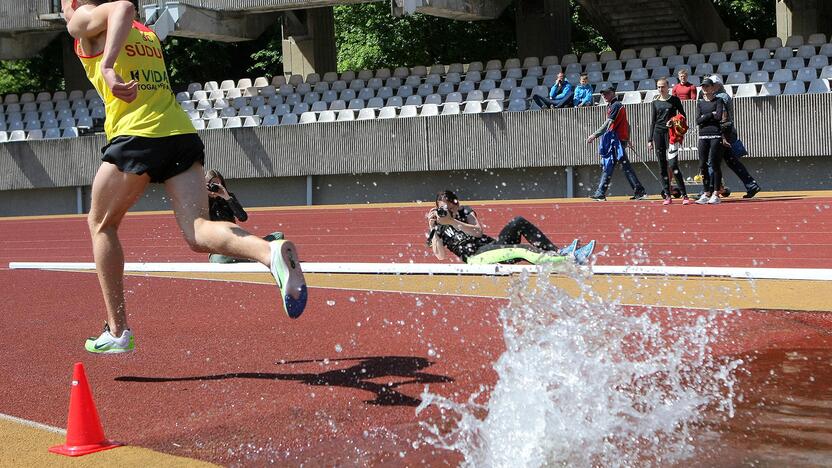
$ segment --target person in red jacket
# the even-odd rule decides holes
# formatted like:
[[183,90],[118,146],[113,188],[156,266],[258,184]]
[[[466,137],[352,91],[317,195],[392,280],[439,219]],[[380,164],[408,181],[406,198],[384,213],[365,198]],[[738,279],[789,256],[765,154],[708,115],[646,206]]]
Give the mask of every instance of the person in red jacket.
[[697,87],[688,81],[688,70],[684,68],[681,68],[678,73],[679,83],[674,86],[672,90],[672,95],[677,97],[681,100],[697,100]]

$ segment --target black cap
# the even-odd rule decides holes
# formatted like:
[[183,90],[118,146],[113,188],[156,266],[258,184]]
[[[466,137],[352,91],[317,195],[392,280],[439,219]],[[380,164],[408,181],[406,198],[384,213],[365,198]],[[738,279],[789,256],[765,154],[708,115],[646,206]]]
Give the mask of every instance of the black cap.
[[708,85],[712,86],[716,83],[709,78],[706,78],[701,81],[701,86],[705,86]]
[[611,84],[607,83],[603,83],[599,88],[598,91],[599,93],[610,92],[614,92],[614,89]]

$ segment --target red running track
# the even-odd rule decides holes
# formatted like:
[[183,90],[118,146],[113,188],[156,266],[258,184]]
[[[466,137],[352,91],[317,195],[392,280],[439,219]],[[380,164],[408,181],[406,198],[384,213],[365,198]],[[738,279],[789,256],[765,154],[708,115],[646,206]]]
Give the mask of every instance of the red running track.
[[[72,362],[84,361],[108,436],[131,444],[225,464],[430,464],[459,462],[457,455],[420,445],[419,421],[432,416],[416,416],[413,408],[425,386],[459,401],[496,378],[491,366],[504,349],[497,313],[507,301],[479,298],[313,289],[307,313],[295,322],[279,314],[274,286],[138,277],[126,278],[131,325],[137,334],[138,352],[130,356],[91,356],[82,351],[82,338],[98,332],[103,316],[97,280],[93,274],[0,270],[5,290],[0,312],[0,412],[56,426],[64,426]],[[726,203],[718,207],[660,207],[653,203],[629,203],[492,206],[478,207],[481,219],[494,227],[519,214],[534,220],[560,244],[575,236],[596,238],[610,249],[598,262],[620,265],[640,241],[648,258],[674,265],[777,266],[830,266],[832,254],[826,229],[832,222],[826,199]],[[423,253],[422,208],[360,209],[255,211],[246,225],[259,234],[281,229],[297,242],[306,261],[430,261]],[[771,350],[832,349],[832,316],[825,314],[744,311],[743,315],[725,319],[716,352],[720,354],[740,355]],[[0,220],[1,261],[92,261],[83,219]],[[129,216],[122,230],[128,261],[201,261],[203,257],[187,251],[169,214]],[[695,248],[690,240],[704,237],[710,241]]]

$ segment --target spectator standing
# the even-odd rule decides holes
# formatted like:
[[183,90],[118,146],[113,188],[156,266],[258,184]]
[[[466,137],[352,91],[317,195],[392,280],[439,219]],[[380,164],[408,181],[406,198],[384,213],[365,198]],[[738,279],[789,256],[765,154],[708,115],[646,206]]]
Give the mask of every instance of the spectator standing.
[[607,84],[601,87],[600,92],[607,104],[607,117],[603,125],[593,134],[587,137],[586,141],[588,145],[603,135],[602,143],[599,147],[599,153],[602,157],[603,165],[603,170],[599,184],[595,192],[590,198],[597,201],[606,201],[606,194],[616,164],[620,163],[627,179],[634,193],[630,200],[639,200],[645,198],[645,191],[628,159],[625,148],[630,142],[630,127],[626,110],[622,103],[618,101],[615,93],[611,85]]
[[566,80],[564,72],[560,72],[557,76],[557,80],[550,89],[548,98],[537,95],[533,95],[534,102],[542,108],[557,108],[572,107],[573,103],[573,85]]
[[697,100],[697,87],[688,81],[688,70],[684,68],[679,70],[678,75],[679,82],[672,88],[672,95],[681,100]]
[[575,88],[573,101],[576,107],[584,107],[593,105],[593,87],[589,83],[587,74],[581,74],[579,85]]
[[668,160],[668,150],[670,139],[669,130],[670,120],[677,115],[687,116],[686,115],[679,98],[670,94],[667,78],[662,78],[657,81],[658,96],[652,103],[652,114],[649,133],[648,150],[654,150],[659,163],[663,185],[663,205],[669,205],[672,201],[672,195],[668,167],[669,165],[683,198],[682,205],[688,205],[690,201],[687,195],[684,179],[678,164],[678,156]]
[[697,124],[699,128],[699,135],[698,150],[700,162],[700,171],[702,175],[704,190],[702,196],[695,202],[699,204],[717,204],[721,202],[715,186],[721,178],[721,159],[723,151],[721,129],[722,121],[726,119],[723,101],[716,96],[714,83],[710,78],[706,78],[702,83],[703,98],[697,102]]
[[[723,101],[724,107],[727,114],[727,122],[723,127],[723,135],[727,144],[724,148],[723,159],[728,167],[733,171],[742,182],[746,189],[746,193],[742,198],[752,198],[761,190],[760,186],[741,161],[739,157],[744,156],[744,146],[738,153],[734,148],[739,140],[734,118],[734,111],[732,98],[725,90],[721,77],[718,75],[713,75],[709,78],[715,83],[715,93],[717,97]],[[722,180],[715,180],[715,186],[722,189]]]

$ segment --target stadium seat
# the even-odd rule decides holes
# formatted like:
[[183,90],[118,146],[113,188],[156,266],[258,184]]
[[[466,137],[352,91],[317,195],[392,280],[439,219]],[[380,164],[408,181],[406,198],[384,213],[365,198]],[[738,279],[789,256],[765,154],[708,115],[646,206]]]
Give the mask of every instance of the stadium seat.
[[486,106],[483,112],[486,113],[495,113],[504,112],[503,102],[501,101],[488,100],[490,101],[486,101]]
[[396,117],[396,107],[387,106],[380,109],[377,119],[390,119]]
[[819,55],[823,55],[828,57],[832,57],[832,43],[829,43],[822,45],[818,53]]
[[35,119],[36,120],[28,120],[26,123],[25,130],[28,131],[40,130],[41,128],[41,124],[39,120]]
[[509,100],[520,99],[524,99],[527,97],[526,88],[520,87],[515,87],[510,90],[508,98]]
[[351,70],[348,70],[343,72],[340,76],[340,81],[344,81],[345,83],[349,83],[355,79],[356,79],[356,77],[355,72]]
[[[322,112],[329,109],[329,105],[330,104],[324,101],[316,101],[311,104],[311,109],[309,109],[313,112]],[[336,101],[331,101],[334,102]]]
[[721,47],[721,51],[727,54],[733,53],[734,52],[740,49],[739,44],[737,41],[725,41],[727,42],[723,42]]
[[700,77],[713,74],[714,70],[713,65],[709,63],[704,63],[697,65],[692,74],[696,76],[700,76]]
[[68,100],[68,96],[66,91],[57,91],[52,94],[52,101],[55,102],[64,101]]
[[7,132],[3,131],[0,131],[0,143],[4,143],[8,141],[9,139]]
[[799,47],[794,57],[800,57],[806,59],[808,59],[815,55],[816,50],[814,46],[808,45],[804,45]]
[[726,75],[737,71],[735,63],[726,61],[719,64],[716,70],[717,73],[721,75]]
[[219,85],[218,82],[214,81],[209,81],[207,82],[206,82],[203,88],[204,91],[208,92],[219,89]]
[[310,112],[310,107],[308,104],[304,103],[299,103],[292,106],[292,111],[291,113],[298,115],[300,115],[306,112]]
[[242,126],[245,127],[255,127],[260,126],[261,122],[261,121],[260,117],[256,116],[247,116],[242,119]]
[[362,99],[355,98],[355,99],[350,100],[348,104],[347,109],[352,110],[359,110],[365,107],[365,101]]
[[765,83],[769,81],[770,77],[768,72],[764,71],[756,71],[751,73],[748,79],[748,83]]
[[467,71],[468,73],[473,72],[482,72],[484,71],[484,67],[482,63],[483,62],[475,61],[468,64],[468,67]]
[[268,115],[264,116],[262,124],[264,126],[274,126],[279,125],[279,118],[277,115],[271,114],[272,115]]
[[760,41],[756,39],[748,39],[743,42],[742,49],[748,51],[752,51],[761,48]]
[[757,89],[755,84],[751,83],[743,83],[738,86],[734,97],[738,98],[745,97],[757,97]]
[[823,79],[832,79],[832,65],[830,65],[823,68],[820,74],[820,78]]
[[742,50],[738,50],[733,52],[732,52],[729,58],[730,61],[738,64],[749,60],[750,58],[748,51]]
[[603,73],[601,72],[590,72],[588,75],[588,79],[589,83],[594,84],[603,81]]
[[7,129],[9,131],[23,131],[25,127],[25,126],[24,122],[20,121],[14,121],[12,122],[8,122]]
[[711,65],[717,66],[724,62],[728,61],[726,54],[722,52],[713,52],[708,58],[708,63],[713,64]]
[[719,52],[719,45],[714,42],[707,42],[703,43],[699,51],[700,54],[707,55],[713,54]]
[[520,69],[511,69],[507,71],[506,70],[505,78],[516,79],[514,80],[519,80],[523,78],[523,71]]
[[426,84],[430,84],[430,85],[435,87],[442,83],[442,79],[441,75],[435,74],[430,74],[425,77],[424,82]]
[[449,74],[454,73],[458,74],[459,75],[463,74],[465,72],[464,65],[461,63],[453,63],[449,65],[447,73]]
[[367,81],[367,84],[365,89],[377,90],[384,86],[384,82],[379,78],[371,78],[371,79]]
[[457,91],[463,94],[467,94],[474,90],[475,90],[475,85],[473,82],[465,81],[461,81],[458,86]]
[[675,71],[676,68],[680,66],[685,66],[685,62],[684,58],[680,55],[674,55],[667,58],[666,65],[669,69],[673,69]]
[[771,53],[769,49],[759,48],[753,51],[751,58],[753,60],[760,62],[767,60],[771,58]]
[[803,45],[804,43],[804,39],[802,35],[794,35],[788,37],[785,46],[791,48],[797,48]]
[[485,79],[481,81],[480,80],[478,88],[479,90],[484,92],[488,92],[496,87],[494,81],[489,79]]
[[688,67],[692,69],[701,65],[707,63],[703,54],[695,54],[688,57],[687,63]]
[[680,47],[679,51],[679,55],[683,56],[684,57],[688,57],[690,56],[698,53],[698,49],[696,45],[694,44],[685,44]]
[[436,116],[440,115],[438,106],[435,104],[426,104],[422,107],[419,115],[422,117]]
[[440,95],[436,94],[430,94],[430,95],[424,97],[424,104],[430,104],[441,105],[442,103],[442,98]]
[[761,70],[773,73],[781,69],[782,69],[782,62],[777,59],[769,59],[764,61]]
[[23,141],[26,139],[26,135],[25,131],[21,130],[13,130],[9,135],[8,141],[11,142],[19,141]]
[[816,68],[806,68],[802,68],[798,70],[795,79],[799,81],[808,82],[818,79],[818,73]]
[[482,91],[478,90],[474,90],[466,94],[465,101],[481,101],[485,100],[485,98]]
[[641,93],[637,91],[629,91],[625,92],[622,101],[623,104],[640,104],[642,101]]
[[486,98],[488,100],[504,100],[505,98],[505,91],[502,89],[498,88],[494,88],[488,92],[488,94]]
[[284,115],[281,119],[280,125],[295,125],[299,123],[299,120],[297,114],[291,113]]
[[356,119],[357,120],[368,120],[375,119],[375,109],[373,108],[366,108],[360,110]]
[[375,71],[375,78],[382,79],[380,80],[385,80],[391,77],[392,75],[391,70],[388,68],[381,68]]
[[346,110],[342,110],[338,111],[336,119],[336,121],[342,122],[343,121],[351,121],[355,120],[355,115],[353,110],[352,109],[348,109]]
[[[252,80],[249,78],[241,78],[237,83],[236,88],[241,89],[252,87]],[[293,75],[293,77],[295,76],[297,75]],[[302,76],[301,79],[302,81]]]
[[794,81],[788,81],[785,85],[783,93],[784,95],[788,95],[805,94],[806,90],[805,83],[802,81],[792,80]]
[[291,113],[291,107],[285,104],[277,105],[274,109],[274,115],[281,117]]
[[50,129],[46,129],[43,135],[43,139],[57,139],[61,137],[61,131],[57,128],[48,128]]
[[[25,92],[27,93],[23,93],[20,97],[20,101],[18,101],[22,104],[33,102],[35,102],[35,96],[34,94],[30,92]],[[89,97],[86,98],[89,99]]]
[[451,102],[444,105],[442,110],[441,115],[455,115],[460,113],[460,108],[459,103]]
[[408,96],[404,103],[405,105],[420,106],[424,103],[423,102],[422,96],[416,95],[410,95],[412,96]]
[[828,80],[824,79],[815,79],[810,82],[808,89],[808,93],[812,94],[825,93],[830,92],[830,84]]
[[[543,67],[547,67],[553,65],[557,65],[559,64],[559,60],[557,56],[553,56],[549,55],[551,56],[546,56],[542,58],[541,65]],[[470,66],[469,69],[470,71]]]
[[793,73],[791,70],[783,69],[779,69],[774,72],[772,79],[771,77],[771,82],[784,83],[790,81],[794,79]]
[[397,89],[396,94],[398,96],[403,97],[401,98],[406,98],[414,94],[413,90],[410,86],[406,85],[402,85]]
[[63,129],[75,127],[75,119],[70,116],[62,119],[60,119],[59,128]]
[[462,81],[461,74],[457,72],[450,72],[445,75],[444,82],[449,83],[456,84]]
[[[609,72],[615,71],[618,70],[622,70],[623,68],[622,62],[619,60],[612,60],[610,61],[605,63],[604,67],[604,71]],[[547,75],[550,74],[547,70]]]
[[[592,62],[594,63],[587,64],[584,70],[584,73],[601,72],[603,71],[603,64],[599,62]],[[529,76],[529,74],[526,75]]]
[[656,89],[657,84],[655,79],[646,79],[640,81],[638,86],[637,89],[639,91],[645,91],[652,90]]
[[616,88],[616,93],[620,93],[630,91],[635,91],[635,86],[633,82],[628,80],[617,83]]
[[295,92],[300,95],[303,96],[311,92],[312,92],[312,87],[310,84],[306,83],[301,83],[295,87]]
[[650,57],[652,58],[648,58],[645,62],[645,68],[649,69],[653,69],[657,67],[660,67],[664,65],[664,59],[660,57]]
[[455,103],[459,103],[463,102],[463,97],[461,93],[457,92],[452,92],[454,93],[450,93],[444,97],[444,103],[455,102]]
[[794,57],[787,60],[786,63],[785,68],[789,70],[796,71],[800,69],[805,67],[805,59],[798,57]]
[[35,129],[28,132],[27,135],[26,140],[42,140],[44,137],[43,131],[39,129]]
[[650,74],[646,68],[633,69],[630,75],[629,79],[633,81],[638,81],[650,78]]
[[526,99],[511,99],[508,106],[507,111],[510,112],[521,112],[527,110]]
[[507,58],[503,68],[506,70],[514,69],[518,69],[521,68],[521,63],[519,59],[517,58],[509,58],[508,60]]
[[212,107],[207,109],[202,110],[201,118],[205,120],[208,120],[219,117],[219,114],[217,110]]
[[438,86],[437,91],[437,93],[443,96],[444,96],[450,93],[454,92],[454,85],[451,83],[442,83]]
[[791,48],[787,47],[781,47],[774,50],[773,58],[780,60],[787,60],[793,58],[793,52]]
[[17,94],[12,93],[5,95],[5,96],[2,102],[5,104],[19,103],[20,102],[19,97]]
[[644,59],[648,59],[657,56],[657,52],[655,48],[653,47],[643,47],[639,52],[639,58]]
[[236,117],[237,113],[236,109],[232,107],[227,107],[222,109],[220,113],[220,117],[225,118],[227,118]]
[[562,56],[560,60],[560,65],[564,66],[568,66],[570,64],[579,62],[578,58],[576,54],[567,54],[563,56]]
[[728,74],[725,83],[729,85],[734,85],[746,83],[746,74],[741,72],[735,72]]
[[269,86],[269,82],[266,78],[261,76],[262,77],[256,77],[253,83],[253,87],[259,88],[263,88],[264,87]]
[[820,70],[829,65],[829,57],[822,55],[815,55],[809,59],[808,67],[811,67]]
[[628,59],[629,60],[637,58],[636,50],[629,48],[620,51],[618,58],[618,59],[625,63]]
[[421,84],[417,90],[417,94],[423,97],[434,93],[434,89],[432,85],[428,84]]
[[63,129],[62,134],[62,138],[75,138],[79,136],[79,134],[78,129],[74,127],[69,127],[71,128],[67,128]]
[[759,70],[759,65],[757,61],[753,60],[748,60],[741,63],[738,71],[749,75]]
[[367,101],[366,108],[377,109],[384,107],[384,102],[383,98],[379,97],[375,97]]
[[659,66],[661,67],[654,68],[652,73],[651,74],[651,78],[655,79],[666,78],[672,75],[668,67],[664,66]]
[[243,106],[238,110],[238,114],[236,114],[240,117],[244,117],[253,116],[254,114],[254,109],[250,106]]
[[662,46],[659,52],[659,56],[662,58],[668,58],[672,56],[677,55],[677,50],[675,46],[671,45],[664,45],[666,46]]
[[611,83],[618,83],[626,80],[626,72],[623,70],[613,70],[608,76],[608,81]]
[[349,89],[344,89],[339,95],[339,99],[345,102],[347,102],[357,97],[355,90]]
[[421,65],[417,65],[412,68],[410,72],[410,75],[419,76],[419,77],[423,77],[427,75],[427,69],[426,67]]
[[641,59],[633,58],[628,60],[627,59],[624,69],[628,71],[644,68],[644,65]]
[[770,37],[765,40],[764,45],[763,47],[772,50],[779,48],[783,46],[781,39],[778,37]]
[[409,69],[405,67],[398,67],[394,69],[393,73],[393,77],[400,79],[404,79],[408,77],[410,73]]
[[393,96],[389,98],[388,98],[386,102],[385,107],[401,107],[403,104],[402,98],[398,96]]
[[825,34],[821,33],[816,33],[810,35],[806,42],[807,44],[815,46],[820,46],[827,42]]
[[223,128],[223,120],[220,118],[213,118],[209,120],[208,119],[208,123],[206,127],[208,129],[218,129]]
[[652,89],[654,90],[650,90],[646,91],[642,102],[649,103],[653,101],[657,97],[659,93],[657,89]]
[[483,109],[482,108],[482,103],[479,101],[468,101],[465,105],[462,112],[464,114],[471,114],[482,113]]
[[403,118],[418,117],[418,107],[411,105],[406,105],[401,107],[399,114],[399,118]]
[[336,114],[334,111],[330,110],[329,111],[325,111],[320,113],[317,119],[318,124],[319,123],[324,123],[335,122],[336,120]]
[[304,124],[315,123],[317,120],[317,114],[314,112],[305,112],[300,115],[299,124]]
[[481,72],[477,71],[473,71],[469,70],[466,74],[465,77],[465,81],[469,81],[474,83],[478,83],[482,80],[482,76]]
[[367,81],[374,77],[373,71],[367,69],[363,69],[359,71],[356,78],[366,82]]

